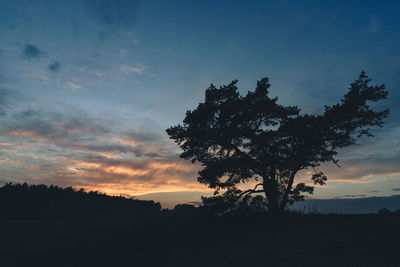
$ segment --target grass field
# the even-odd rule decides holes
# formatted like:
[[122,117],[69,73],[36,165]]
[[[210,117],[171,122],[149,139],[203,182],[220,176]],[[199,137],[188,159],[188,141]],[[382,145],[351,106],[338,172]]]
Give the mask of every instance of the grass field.
[[26,220],[16,221],[6,220],[0,221],[1,233],[0,266],[186,266],[400,266],[400,216],[354,215],[292,215],[279,218],[273,218],[265,216],[251,217],[232,217],[203,219],[195,217],[167,217],[132,219],[87,219],[65,220]]

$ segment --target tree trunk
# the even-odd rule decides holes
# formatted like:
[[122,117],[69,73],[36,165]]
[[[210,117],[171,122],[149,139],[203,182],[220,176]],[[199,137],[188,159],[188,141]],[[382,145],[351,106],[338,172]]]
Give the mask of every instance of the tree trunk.
[[287,204],[288,199],[290,191],[291,191],[293,185],[295,174],[296,176],[297,171],[293,171],[290,177],[286,190],[279,208],[281,211],[282,212],[283,212]]
[[[293,171],[289,179],[285,192],[280,194],[277,188],[278,188],[277,182],[275,179],[275,172],[273,169],[268,175],[268,176],[263,178],[263,186],[264,192],[268,201],[268,208],[270,213],[273,214],[278,215],[283,213],[287,204],[289,195],[293,185],[295,175],[296,175],[297,171]],[[278,199],[281,194],[282,199]]]
[[276,215],[281,213],[280,205],[279,204],[277,188],[276,181],[272,178],[271,180],[271,177],[265,177],[267,178],[263,178],[263,186],[264,192],[268,201],[268,209],[270,213]]

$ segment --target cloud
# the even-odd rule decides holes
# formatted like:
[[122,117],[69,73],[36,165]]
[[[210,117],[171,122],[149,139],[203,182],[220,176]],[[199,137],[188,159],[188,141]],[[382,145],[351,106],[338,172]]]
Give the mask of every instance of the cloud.
[[144,142],[148,142],[159,141],[161,140],[161,136],[162,135],[151,132],[142,130],[132,129],[134,130],[129,131],[126,135],[130,138],[134,140],[138,140]]
[[[74,115],[69,115],[57,112],[47,112],[29,109],[24,111],[12,114],[8,120],[3,122],[3,127],[0,131],[0,135],[7,136],[54,145],[64,149],[87,153],[96,152],[106,154],[113,156],[116,154],[130,154],[135,157],[158,158],[164,158],[170,155],[167,147],[157,143],[162,141],[158,135],[150,132],[139,132],[142,134],[137,134],[139,130],[131,130],[128,134],[124,133],[112,134],[112,130],[115,126],[112,122],[97,118],[93,118],[82,112],[73,111]],[[147,134],[147,138],[143,137]]]
[[99,77],[103,76],[106,74],[104,72],[96,71],[95,70],[94,74]]
[[199,166],[183,160],[170,150],[169,143],[164,140],[162,136],[155,133],[133,129],[129,131],[115,132],[116,126],[112,121],[92,117],[85,113],[76,110],[66,113],[29,109],[23,111],[15,112],[2,119],[0,133],[2,147],[0,170],[3,179],[18,182],[42,183],[81,187],[91,190],[97,190],[111,194],[138,195],[151,192],[170,191],[205,191],[207,187],[198,183],[196,177]]
[[[367,182],[375,182],[379,179],[391,178],[396,177],[400,177],[400,165],[397,163],[400,162],[400,153],[394,148],[390,153],[386,152],[385,154],[372,154],[368,155],[366,151],[364,155],[359,155],[356,152],[353,158],[345,158],[339,161],[341,168],[332,163],[324,163],[319,167],[328,177],[329,181]],[[299,173],[299,177],[303,177],[306,179],[310,179],[313,172],[312,170],[303,170],[302,173]],[[359,147],[360,151],[365,151]],[[339,158],[343,158],[340,155],[339,153]]]
[[69,89],[73,91],[73,92],[77,91],[75,90],[81,88],[82,87],[78,84],[74,82],[66,82],[63,87],[66,89]]
[[48,70],[52,72],[56,73],[60,71],[61,65],[60,63],[55,61],[56,62],[52,62],[54,63],[48,65]]
[[46,55],[46,52],[41,50],[36,46],[32,44],[26,44],[23,51],[23,57],[28,60],[35,59],[39,59],[45,55]]
[[40,110],[29,109],[12,114],[7,121],[4,121],[0,134],[8,136],[13,136],[36,141],[62,145],[65,143],[93,138],[93,136],[102,136],[110,131],[100,119],[94,119],[82,112],[76,111],[72,111],[74,115],[69,115],[57,112],[47,112]]
[[357,198],[364,197],[367,195],[363,194],[355,195],[354,194],[352,195],[346,194],[348,195],[343,195],[344,198]]
[[120,68],[121,72],[126,75],[128,75],[132,73],[136,73],[136,74],[140,75],[144,74],[144,71],[146,67],[143,65],[139,65],[136,67],[131,66],[127,65],[122,65]]
[[127,153],[131,154],[135,157],[141,157],[156,158],[162,156],[158,153],[147,153],[147,151],[140,146],[131,146],[124,144],[118,143],[112,142],[114,143],[94,143],[90,144],[74,143],[67,144],[63,147],[77,151],[88,152],[93,152],[106,153],[110,155],[121,154],[127,154]]

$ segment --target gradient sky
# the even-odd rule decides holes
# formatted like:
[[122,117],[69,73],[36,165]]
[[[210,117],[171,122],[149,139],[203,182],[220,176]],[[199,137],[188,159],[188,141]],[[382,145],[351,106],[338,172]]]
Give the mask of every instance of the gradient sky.
[[[278,96],[281,104],[298,105],[304,112],[315,113],[321,112],[323,105],[331,105],[337,102],[363,69],[373,79],[372,84],[385,83],[390,95],[380,106],[392,109],[383,129],[374,130],[375,138],[361,139],[359,145],[342,150],[339,155],[341,168],[325,164],[321,169],[328,174],[329,180],[326,186],[316,189],[314,198],[385,196],[398,193],[400,185],[400,4],[396,1],[321,1],[125,1],[86,0],[76,1],[2,0],[0,7],[0,182],[21,182],[53,184],[158,200],[167,208],[177,203],[198,201],[202,195],[211,193],[206,186],[197,182],[197,166],[179,159],[179,148],[166,136],[165,129],[182,121],[186,110],[195,108],[204,96],[204,91],[211,82],[219,86],[238,78],[241,93],[253,90],[257,79],[267,76],[271,79],[271,96]],[[311,176],[304,171],[299,177],[308,181]]]

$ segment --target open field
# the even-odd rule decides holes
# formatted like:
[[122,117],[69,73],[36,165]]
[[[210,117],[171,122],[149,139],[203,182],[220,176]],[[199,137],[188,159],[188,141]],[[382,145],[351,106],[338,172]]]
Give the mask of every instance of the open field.
[[204,219],[195,217],[162,217],[146,219],[87,219],[65,220],[22,220],[18,221],[4,220],[0,221],[1,234],[0,253],[1,266],[217,266],[399,266],[400,216],[392,215],[387,216],[365,215],[294,215],[281,218],[261,217],[233,217]]

